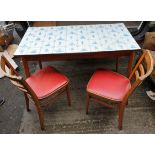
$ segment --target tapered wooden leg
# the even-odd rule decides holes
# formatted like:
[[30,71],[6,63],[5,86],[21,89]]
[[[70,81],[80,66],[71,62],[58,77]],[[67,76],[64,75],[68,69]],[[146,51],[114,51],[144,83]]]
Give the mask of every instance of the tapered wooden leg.
[[29,106],[29,99],[26,93],[24,93],[26,104],[26,108],[28,112],[30,111]]
[[90,97],[88,93],[87,94],[86,107],[86,114],[88,114],[89,110],[90,101]]
[[128,77],[129,77],[132,71],[132,67],[134,62],[135,52],[133,51],[131,52],[130,52],[128,66]]
[[124,103],[120,103],[119,105],[119,109],[118,114],[119,115],[118,118],[118,123],[119,123],[118,127],[121,131],[122,129],[123,124],[122,126],[123,123],[123,117],[125,108],[125,104]]
[[39,59],[39,66],[41,70],[42,68],[42,63]]
[[40,124],[41,130],[44,130],[45,129],[44,124],[44,117],[41,107],[36,105],[36,108],[38,113]]
[[71,106],[71,100],[69,87],[67,84],[66,89],[67,97],[68,101],[68,105]]
[[119,64],[119,57],[116,57],[116,72],[118,72]]
[[26,78],[30,77],[30,70],[29,72],[28,61],[24,58],[26,57],[22,57],[22,60],[25,74]]

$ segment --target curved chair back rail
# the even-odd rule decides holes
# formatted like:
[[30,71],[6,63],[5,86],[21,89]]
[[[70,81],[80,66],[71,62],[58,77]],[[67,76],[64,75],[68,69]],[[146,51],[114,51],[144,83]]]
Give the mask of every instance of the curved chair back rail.
[[153,59],[149,50],[143,50],[143,52],[137,63],[134,68],[129,77],[129,79],[131,82],[131,88],[129,92],[125,98],[124,100],[128,98],[131,93],[133,93],[133,92],[147,77],[152,73],[153,69]]

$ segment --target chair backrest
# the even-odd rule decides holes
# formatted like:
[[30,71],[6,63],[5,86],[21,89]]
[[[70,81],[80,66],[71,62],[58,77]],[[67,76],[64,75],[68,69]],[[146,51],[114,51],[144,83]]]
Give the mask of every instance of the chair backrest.
[[140,85],[143,81],[144,80],[152,73],[153,69],[153,59],[151,55],[149,50],[144,50],[143,48],[143,53],[139,59],[132,72],[129,77],[129,79],[131,82],[131,84],[132,82],[130,91],[127,95],[126,98]]
[[16,71],[11,63],[13,62],[9,61],[11,59],[7,56],[9,55],[7,55],[4,53],[3,55],[2,53],[0,65],[1,69],[6,77],[9,78],[12,84],[18,87],[18,89],[19,89],[26,94],[35,101],[37,100],[38,102],[38,99],[35,93],[27,83],[22,77],[18,75],[17,71]]
[[142,81],[147,77],[150,75],[153,70],[153,59],[151,55],[149,50],[143,50],[143,54],[142,54],[133,70],[129,77],[130,81],[131,80],[135,77],[135,80],[138,81]]

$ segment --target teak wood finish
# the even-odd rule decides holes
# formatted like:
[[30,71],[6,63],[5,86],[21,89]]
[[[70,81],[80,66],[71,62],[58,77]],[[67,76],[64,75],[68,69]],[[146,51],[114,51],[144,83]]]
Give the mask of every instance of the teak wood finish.
[[52,98],[49,98],[53,96],[55,97],[59,95],[65,91],[66,91],[67,95],[68,103],[69,106],[71,106],[71,101],[70,96],[68,83],[64,85],[60,88],[49,95],[45,98],[41,99],[38,98],[36,94],[24,79],[20,76],[19,76],[17,72],[13,67],[7,55],[3,54],[1,58],[1,69],[6,77],[8,77],[13,85],[17,86],[24,94],[26,103],[26,107],[27,111],[30,111],[29,106],[29,99],[31,99],[34,103],[35,106],[38,113],[40,124],[41,129],[43,130],[45,129],[44,122],[44,116],[42,106],[44,106],[44,104],[43,103],[50,99]]
[[87,115],[89,111],[90,99],[91,98],[98,100],[99,102],[100,103],[107,107],[112,108],[112,106],[104,102],[118,103],[118,127],[121,131],[122,127],[123,121],[123,118],[125,107],[128,103],[128,99],[129,97],[133,92],[143,81],[144,80],[150,75],[153,70],[153,60],[149,50],[143,50],[143,54],[142,54],[134,68],[131,73],[129,77],[129,79],[131,83],[131,87],[130,89],[123,99],[123,101],[121,102],[116,101],[108,99],[93,93],[94,94],[90,93],[87,89],[87,98],[86,109],[86,113]]
[[56,26],[56,21],[34,21],[32,25],[34,27],[38,27],[51,26]]
[[39,67],[42,68],[41,60],[42,61],[54,61],[71,60],[88,59],[101,59],[107,57],[116,57],[116,71],[118,71],[118,58],[120,57],[127,56],[129,58],[128,65],[128,76],[129,76],[132,70],[133,63],[134,61],[135,51],[139,51],[140,50],[137,50],[133,51],[110,51],[112,52],[106,51],[102,52],[88,53],[80,53],[62,54],[53,54],[35,55],[26,55],[18,56],[22,58],[23,65],[26,77],[29,77],[30,75],[29,67],[28,66],[28,62],[31,61],[38,61],[39,63]]

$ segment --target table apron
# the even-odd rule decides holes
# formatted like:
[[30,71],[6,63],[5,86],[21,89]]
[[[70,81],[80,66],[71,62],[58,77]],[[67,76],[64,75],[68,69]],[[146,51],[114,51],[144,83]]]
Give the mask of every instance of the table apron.
[[100,53],[102,52],[96,53],[88,53],[76,54],[78,53],[72,54],[55,54],[49,55],[51,54],[47,55],[27,55],[21,56],[19,57],[23,57],[21,58],[25,60],[23,61],[53,61],[66,60],[70,60],[85,59],[101,59],[105,57],[115,57],[130,56],[130,54],[133,52],[129,51],[131,52],[104,52]]
[[[29,77],[30,75],[28,64],[29,61],[39,61],[40,68],[42,68],[41,60],[42,61],[56,61],[71,60],[88,59],[101,59],[107,57],[117,57],[127,56],[129,57],[128,66],[128,77],[131,73],[134,60],[135,51],[124,51],[118,52],[114,51],[116,52],[104,52],[90,53],[86,53],[64,54],[60,54],[54,55],[56,54],[42,55],[29,55],[21,56],[23,64],[26,77]],[[118,70],[118,58],[116,65]]]

